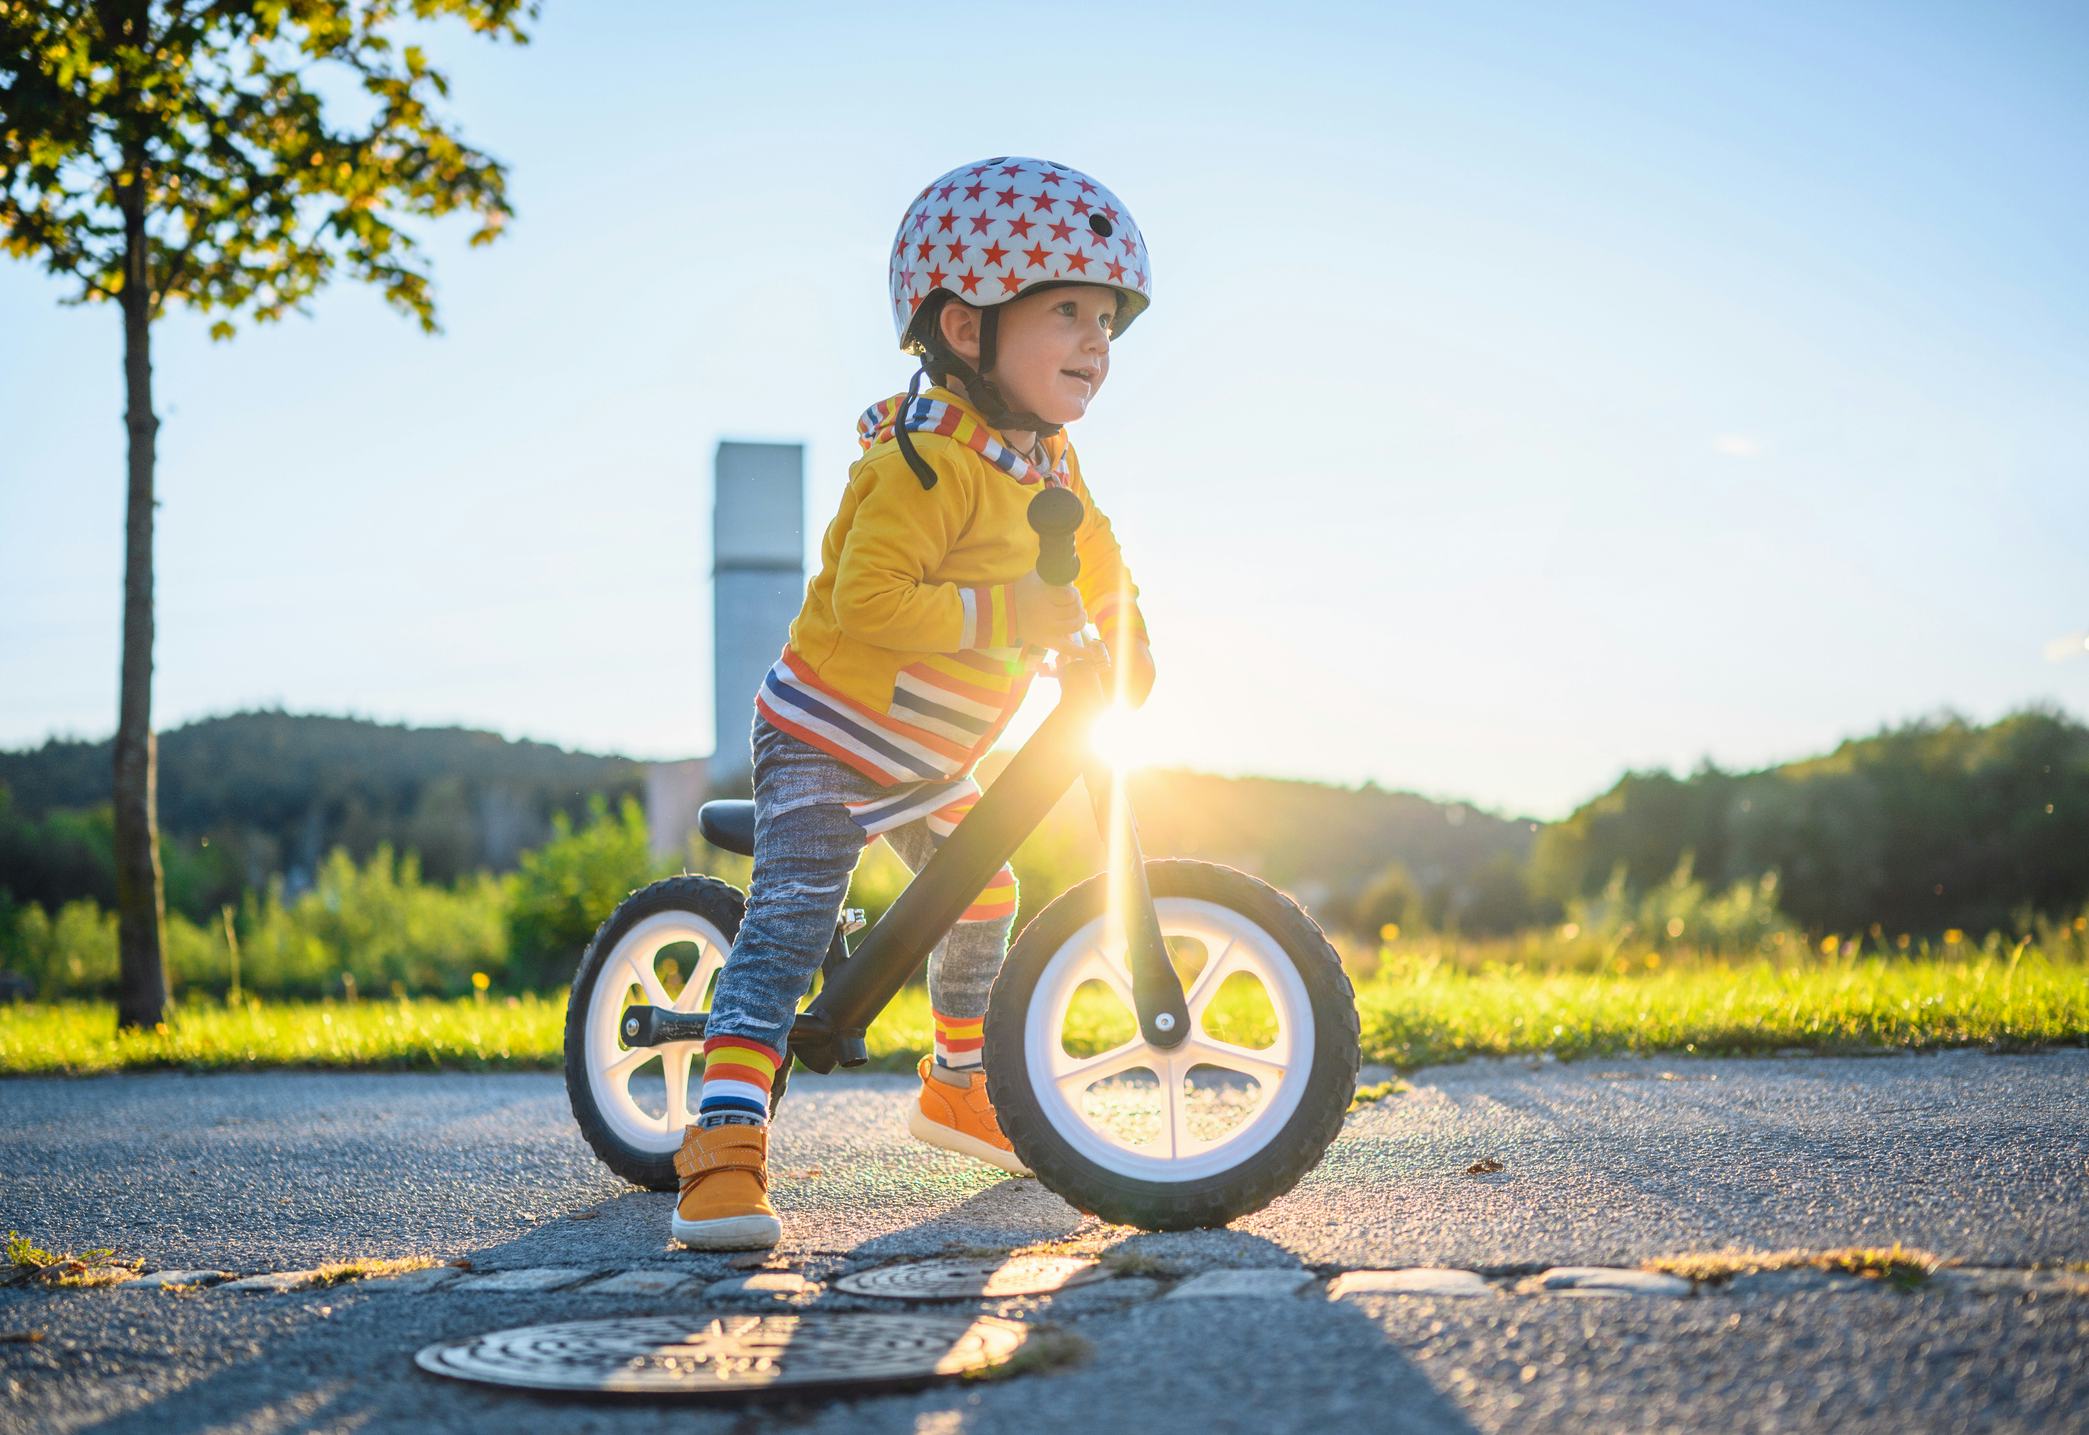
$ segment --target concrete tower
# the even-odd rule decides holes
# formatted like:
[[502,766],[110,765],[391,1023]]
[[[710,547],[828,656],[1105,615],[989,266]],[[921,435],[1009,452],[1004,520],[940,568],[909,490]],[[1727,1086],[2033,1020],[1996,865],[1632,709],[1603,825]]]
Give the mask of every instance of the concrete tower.
[[803,598],[803,445],[721,442],[717,451],[714,492],[714,673],[715,749],[707,776],[712,791],[746,792],[750,773],[749,733],[756,690],[780,653]]

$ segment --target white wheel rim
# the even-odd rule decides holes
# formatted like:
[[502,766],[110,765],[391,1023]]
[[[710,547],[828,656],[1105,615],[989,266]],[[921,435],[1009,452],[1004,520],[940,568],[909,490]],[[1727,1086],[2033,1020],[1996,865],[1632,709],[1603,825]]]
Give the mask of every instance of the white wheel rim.
[[[1066,1023],[1077,988],[1100,979],[1129,1011],[1136,1011],[1124,951],[1105,949],[1105,918],[1099,915],[1068,939],[1046,962],[1025,1018],[1025,1068],[1034,1098],[1055,1132],[1085,1158],[1120,1176],[1178,1184],[1222,1173],[1253,1157],[1281,1131],[1304,1097],[1315,1047],[1311,999],[1301,975],[1276,938],[1245,916],[1215,903],[1189,898],[1156,898],[1155,906],[1163,936],[1193,938],[1205,944],[1208,959],[1185,991],[1191,1034],[1179,1045],[1166,1051],[1149,1046],[1141,1036],[1095,1056],[1073,1057],[1064,1050]],[[1094,1122],[1084,1108],[1087,1091],[1101,1080],[1141,1069],[1151,1072],[1160,1084],[1163,1129],[1151,1145],[1134,1145]],[[1277,1039],[1268,1048],[1250,1049],[1217,1040],[1204,1030],[1205,1013],[1228,977],[1242,971],[1259,980],[1275,1016]],[[1217,1139],[1199,1139],[1190,1130],[1186,1079],[1196,1067],[1214,1067],[1254,1078],[1259,1088],[1257,1104],[1246,1117]]]
[[[620,939],[600,967],[589,992],[585,1031],[585,1064],[596,1107],[613,1133],[628,1145],[658,1156],[678,1150],[685,1128],[693,1119],[690,1089],[692,1073],[700,1084],[700,1042],[671,1042],[648,1048],[629,1048],[622,1042],[619,1030],[624,994],[633,984],[642,988],[651,1004],[681,1011],[697,1011],[713,976],[721,969],[731,944],[713,924],[689,911],[668,911],[644,918]],[[671,1002],[656,967],[661,951],[677,943],[697,943],[700,954],[679,995]],[[642,1107],[630,1089],[633,1078],[657,1059],[666,1080],[665,1112],[656,1116]]]

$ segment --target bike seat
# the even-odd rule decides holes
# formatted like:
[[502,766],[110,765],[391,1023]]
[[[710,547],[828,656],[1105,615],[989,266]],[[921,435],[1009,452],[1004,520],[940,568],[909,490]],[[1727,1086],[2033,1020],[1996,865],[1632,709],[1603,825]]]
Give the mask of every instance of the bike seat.
[[718,800],[704,803],[698,811],[698,829],[706,841],[724,850],[744,855],[754,855],[755,805],[751,800]]

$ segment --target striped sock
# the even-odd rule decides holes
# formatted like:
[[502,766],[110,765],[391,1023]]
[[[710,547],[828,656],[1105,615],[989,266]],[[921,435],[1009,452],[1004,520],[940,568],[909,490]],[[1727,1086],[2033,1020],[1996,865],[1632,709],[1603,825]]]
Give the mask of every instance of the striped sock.
[[727,1035],[707,1038],[704,1043],[704,1070],[697,1124],[702,1127],[730,1124],[767,1125],[770,1095],[782,1055],[775,1049],[752,1039]]
[[981,1068],[983,1017],[959,1018],[932,1010],[934,1033],[934,1064],[945,1071],[966,1075]]

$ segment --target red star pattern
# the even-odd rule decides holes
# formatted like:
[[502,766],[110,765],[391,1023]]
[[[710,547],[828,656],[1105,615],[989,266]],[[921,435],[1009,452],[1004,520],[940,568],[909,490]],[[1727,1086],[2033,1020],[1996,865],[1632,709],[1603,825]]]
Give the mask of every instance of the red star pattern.
[[[1143,296],[1149,285],[1149,260],[1143,237],[1109,191],[1078,171],[1051,161],[996,156],[946,174],[923,189],[909,205],[888,257],[888,285],[895,312],[895,327],[903,341],[930,294],[958,292],[979,304],[1002,303],[1051,280],[1106,284]],[[993,236],[996,221],[1006,223],[1005,244]],[[1035,180],[1039,193],[1025,193],[1023,179]],[[998,278],[999,292],[982,287]]]

